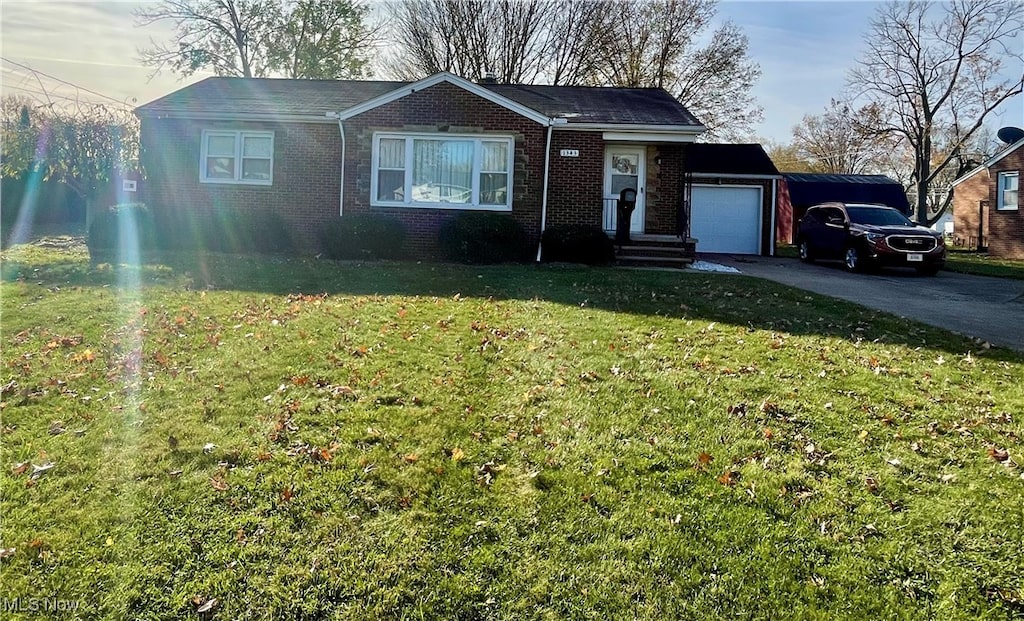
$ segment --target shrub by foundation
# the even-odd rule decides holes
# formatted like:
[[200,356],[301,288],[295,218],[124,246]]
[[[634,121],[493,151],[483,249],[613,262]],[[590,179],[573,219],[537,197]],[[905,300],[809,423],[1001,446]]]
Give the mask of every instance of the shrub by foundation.
[[444,222],[439,231],[440,248],[445,259],[462,263],[483,264],[525,261],[528,253],[526,233],[521,225],[509,215],[490,213],[462,213]]

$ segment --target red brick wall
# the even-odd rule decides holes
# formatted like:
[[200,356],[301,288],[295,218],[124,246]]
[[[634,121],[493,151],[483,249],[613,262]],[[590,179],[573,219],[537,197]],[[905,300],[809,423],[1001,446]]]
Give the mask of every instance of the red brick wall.
[[[336,123],[265,123],[218,121],[188,121],[146,118],[142,123],[143,162],[149,179],[145,199],[155,209],[192,209],[205,214],[224,206],[279,212],[301,235],[312,253],[318,248],[317,235],[325,223],[339,216],[339,198],[341,141]],[[509,216],[521,222],[534,244],[539,237],[546,127],[450,84],[441,83],[344,121],[346,135],[344,213],[349,214],[371,212],[392,215],[405,223],[409,234],[409,243],[414,254],[429,257],[437,255],[436,234],[442,222],[463,210],[370,207],[371,152],[373,132],[399,130],[445,133],[492,133],[515,137],[513,211]],[[198,182],[201,130],[214,128],[270,130],[275,132],[273,186],[206,184]]]
[[997,211],[997,193],[998,173],[1002,172],[1015,171],[1024,178],[1024,147],[1021,147],[989,168],[990,178],[988,186],[989,214],[989,241],[988,246],[990,255],[1007,258],[1024,259],[1024,205],[1019,204],[1018,210]]
[[682,199],[683,172],[685,155],[684,146],[677,144],[648,145],[646,158],[647,176],[645,215],[645,233],[672,235],[678,234],[677,216]]
[[[226,207],[278,212],[296,231],[310,254],[319,251],[318,233],[326,222],[339,217],[339,198],[341,141],[336,123],[301,123],[206,121],[144,118],[141,125],[142,161],[148,178],[141,198],[155,210],[189,209],[204,215]],[[378,130],[460,134],[489,133],[515,137],[513,211],[509,214],[524,226],[533,244],[539,239],[547,127],[452,85],[441,83],[374,109],[345,121],[344,214],[379,213],[395,216],[407,226],[412,253],[425,257],[437,257],[437,231],[442,223],[462,210],[370,206],[372,135]],[[600,132],[553,131],[547,224],[602,224],[605,143]],[[272,186],[199,183],[201,134],[203,129],[262,130],[274,131],[274,169]],[[660,145],[647,148],[646,232],[672,234],[676,233],[676,212],[680,199],[683,152],[681,145]],[[579,158],[560,157],[560,149],[579,149]]]
[[[989,176],[987,171],[981,171],[955,186],[952,206],[954,218],[954,236],[958,244],[969,247],[976,247],[978,242],[980,213],[979,206],[980,202],[989,199]],[[983,236],[988,237],[987,229]],[[989,219],[986,213],[986,224]]]
[[[154,211],[190,209],[202,215],[210,214],[220,209],[238,208],[278,212],[313,249],[316,242],[316,232],[326,217],[337,216],[340,169],[339,157],[340,141],[336,124],[205,121],[145,118],[141,123],[142,163],[147,177],[140,196]],[[199,182],[201,133],[203,129],[260,130],[274,131],[273,186],[250,185],[210,184]]]
[[513,171],[513,210],[511,214],[526,230],[533,245],[539,240],[546,127],[448,83],[441,83],[374,109],[345,121],[346,141],[345,213],[382,213],[396,217],[405,223],[409,236],[409,244],[418,256],[437,257],[437,232],[442,222],[465,210],[370,207],[370,197],[372,136],[375,131],[405,130],[412,132],[512,135],[515,139]]
[[[599,132],[584,132],[564,130],[554,130],[552,134],[552,149],[549,172],[549,192],[547,216],[547,226],[574,225],[585,225],[602,226],[605,142]],[[579,157],[562,157],[559,152],[563,149],[574,149],[579,151]]]

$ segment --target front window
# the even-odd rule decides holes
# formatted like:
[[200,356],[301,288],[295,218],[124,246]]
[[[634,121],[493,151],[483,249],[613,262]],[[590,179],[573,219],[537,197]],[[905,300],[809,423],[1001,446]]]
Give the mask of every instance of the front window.
[[372,194],[373,205],[511,211],[512,165],[513,140],[509,137],[418,134],[378,134],[374,136]]
[[205,183],[271,185],[273,173],[273,132],[248,131],[206,130],[202,134],[200,180]]
[[997,210],[1017,210],[1019,202],[1019,172],[1000,172],[997,178]]

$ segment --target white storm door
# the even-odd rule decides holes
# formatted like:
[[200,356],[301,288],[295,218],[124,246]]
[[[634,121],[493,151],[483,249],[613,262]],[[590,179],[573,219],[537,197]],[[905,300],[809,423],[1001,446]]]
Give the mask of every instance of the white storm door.
[[637,190],[636,207],[632,214],[630,229],[631,233],[643,233],[645,217],[645,183],[646,179],[645,164],[645,146],[615,146],[606,148],[604,185],[605,223],[611,223],[610,231],[615,229],[616,215],[616,202],[622,189],[631,188]]

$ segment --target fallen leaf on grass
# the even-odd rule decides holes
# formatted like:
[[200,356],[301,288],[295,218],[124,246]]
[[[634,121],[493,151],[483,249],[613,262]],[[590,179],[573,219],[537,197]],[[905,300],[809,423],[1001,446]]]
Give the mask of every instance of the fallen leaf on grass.
[[26,462],[22,462],[15,464],[12,468],[12,475],[20,475],[26,472],[30,464],[27,460]]
[[0,559],[7,558],[14,555],[16,551],[16,548],[0,548]]
[[183,472],[183,470],[179,469],[177,470],[173,470],[168,473],[168,475],[172,478],[176,478],[180,477]]
[[410,453],[403,456],[403,460],[408,463],[416,463],[419,459],[419,455]]
[[218,601],[215,597],[198,606],[196,612],[199,614],[204,614],[212,611],[218,605]]
[[733,486],[738,480],[740,476],[740,472],[731,470],[725,472],[721,475],[717,479],[720,484],[727,486]]
[[210,479],[211,486],[218,491],[226,491],[229,487],[227,482],[220,478],[215,477]]
[[865,484],[869,491],[874,494],[878,493],[879,486],[878,481],[874,478],[870,476],[865,478]]
[[703,470],[713,461],[713,456],[706,452],[701,452],[697,457],[697,463],[694,469]]
[[217,447],[217,445],[213,443],[206,443],[202,449],[203,453],[208,455],[212,453]]
[[461,461],[466,456],[463,450],[457,447],[451,450],[451,460],[457,462]]
[[1006,462],[1009,458],[1009,452],[1005,449],[1000,448],[995,446],[992,446],[987,449],[988,456],[996,461],[1001,462]]

